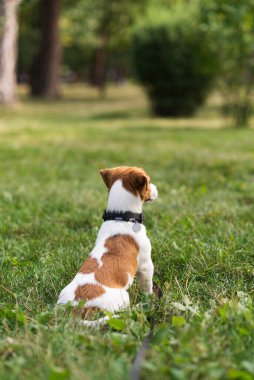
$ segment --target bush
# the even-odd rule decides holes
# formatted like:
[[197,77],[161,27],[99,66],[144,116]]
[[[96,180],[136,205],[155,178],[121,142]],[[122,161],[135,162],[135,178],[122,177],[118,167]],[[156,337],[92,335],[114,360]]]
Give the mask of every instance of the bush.
[[201,6],[200,19],[210,36],[211,41],[214,43],[214,49],[218,58],[220,69],[220,89],[224,98],[224,105],[223,110],[233,119],[235,126],[240,127],[248,126],[253,109],[254,85],[254,19],[254,0],[247,0],[243,1],[233,0],[203,0]]
[[160,21],[148,21],[136,29],[134,33],[133,42],[134,63],[138,79],[145,87],[151,100],[153,110],[157,114],[163,116],[171,116],[190,115],[203,103],[217,72],[216,60],[213,52],[210,48],[208,37],[202,31],[197,21],[198,19],[197,15],[185,9],[179,12],[179,9],[170,11],[170,17],[164,18]]

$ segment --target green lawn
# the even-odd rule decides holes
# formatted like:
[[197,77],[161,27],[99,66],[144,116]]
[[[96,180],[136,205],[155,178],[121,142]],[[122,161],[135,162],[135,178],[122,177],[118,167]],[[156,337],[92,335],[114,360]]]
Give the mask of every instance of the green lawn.
[[[254,219],[254,130],[230,129],[219,116],[215,98],[192,119],[162,119],[150,117],[145,99],[140,90],[132,86],[111,88],[106,99],[99,99],[95,91],[79,86],[64,90],[64,97],[58,102],[30,101],[21,90],[21,102],[11,109],[0,109],[0,374],[1,380],[127,379],[134,359],[151,326],[155,329],[141,369],[141,378],[152,380],[171,379],[175,380],[254,379],[254,311],[252,302],[254,285],[253,223]],[[145,206],[145,222],[152,244],[156,283],[163,289],[163,297],[152,301],[140,295],[136,283],[131,289],[132,309],[121,314],[118,322],[112,320],[110,326],[95,330],[80,326],[70,309],[56,309],[55,305],[59,292],[72,278],[92,248],[101,222],[101,215],[106,204],[107,192],[99,174],[99,169],[120,165],[134,165],[144,167],[158,187],[160,198],[153,204]]]

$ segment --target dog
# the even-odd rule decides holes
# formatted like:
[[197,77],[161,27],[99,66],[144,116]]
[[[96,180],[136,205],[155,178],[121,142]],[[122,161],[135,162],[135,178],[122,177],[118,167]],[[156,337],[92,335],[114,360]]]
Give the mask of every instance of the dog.
[[[153,294],[153,276],[154,268],[151,256],[151,243],[146,234],[146,229],[143,223],[143,217],[142,208],[143,204],[154,201],[158,195],[157,187],[150,183],[150,178],[143,168],[122,166],[109,169],[99,170],[102,178],[108,189],[108,203],[103,215],[104,220],[98,234],[95,246],[72,281],[61,291],[57,304],[63,304],[70,303],[75,306],[81,301],[85,301],[84,309],[86,317],[95,311],[108,311],[113,313],[130,305],[129,295],[127,291],[132,284],[136,273],[138,277],[138,283],[143,293]],[[83,320],[85,325],[95,325],[96,321]],[[106,317],[98,319],[98,323],[105,321]]]

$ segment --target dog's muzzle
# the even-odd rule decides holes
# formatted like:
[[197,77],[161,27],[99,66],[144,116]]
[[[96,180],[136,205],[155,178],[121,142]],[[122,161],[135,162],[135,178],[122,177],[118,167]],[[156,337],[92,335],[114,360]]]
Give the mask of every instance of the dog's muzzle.
[[158,196],[158,192],[157,188],[154,184],[150,184],[150,196],[148,200],[146,200],[146,203],[150,203],[154,201]]

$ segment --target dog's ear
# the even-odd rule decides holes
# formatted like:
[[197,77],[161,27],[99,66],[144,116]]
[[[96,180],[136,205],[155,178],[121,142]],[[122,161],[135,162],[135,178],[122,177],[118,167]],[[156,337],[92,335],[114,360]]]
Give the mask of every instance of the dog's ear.
[[104,169],[100,170],[100,173],[105,184],[106,184],[107,188],[110,188],[112,183],[112,170],[110,169]]
[[134,192],[139,193],[142,199],[145,197],[145,194],[147,191],[149,183],[149,177],[146,175],[139,172],[130,172],[128,176],[128,182],[130,187],[133,193]]
[[133,185],[135,189],[136,190],[140,192],[141,191],[148,186],[148,178],[144,175],[139,175],[141,174],[134,176],[133,181]]

